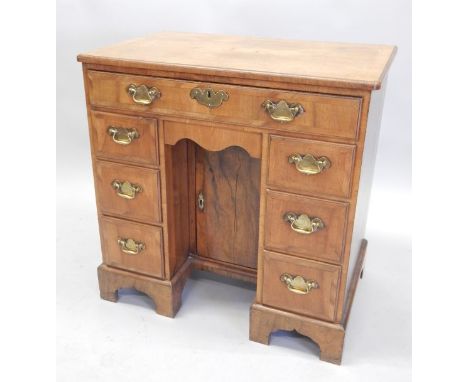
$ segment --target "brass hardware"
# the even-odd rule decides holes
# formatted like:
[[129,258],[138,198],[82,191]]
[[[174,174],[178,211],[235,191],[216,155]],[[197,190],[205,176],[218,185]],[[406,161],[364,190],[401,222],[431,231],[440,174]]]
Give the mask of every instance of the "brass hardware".
[[140,85],[130,84],[127,89],[128,94],[130,95],[135,103],[143,105],[148,105],[152,103],[155,99],[160,98],[161,94],[159,90],[155,87],[148,88],[145,84]]
[[313,280],[307,280],[301,276],[297,275],[293,276],[287,273],[285,273],[280,276],[280,281],[284,283],[291,292],[302,295],[307,294],[313,289],[318,289],[319,285],[317,281]]
[[204,196],[202,191],[200,191],[197,198],[197,205],[199,209],[199,210],[203,211],[204,210],[205,202]]
[[323,222],[320,218],[316,217],[310,217],[306,214],[302,214],[298,215],[292,212],[288,212],[282,217],[286,222],[290,223],[292,229],[296,232],[303,234],[310,234],[321,230],[325,227]]
[[302,105],[298,103],[292,103],[290,104],[283,100],[276,102],[270,100],[266,100],[262,105],[262,106],[268,113],[273,120],[280,122],[290,122],[294,120],[296,116],[297,116],[304,112],[304,109]]
[[303,174],[310,175],[318,174],[327,169],[331,166],[330,160],[326,157],[315,158],[313,155],[309,154],[302,155],[300,154],[293,154],[288,157],[288,163],[294,163],[298,171]]
[[113,188],[117,191],[117,195],[123,198],[128,199],[133,199],[135,198],[137,193],[142,192],[142,187],[138,185],[125,181],[114,180],[111,184]]
[[139,134],[137,130],[133,128],[130,129],[128,128],[109,126],[107,132],[112,138],[115,143],[122,145],[128,145],[135,139],[139,138]]
[[215,108],[220,106],[224,101],[228,101],[229,97],[228,93],[222,90],[217,91],[210,88],[205,89],[197,88],[193,88],[190,92],[190,98],[197,100],[197,102],[210,108]]
[[145,248],[145,244],[141,242],[139,242],[129,238],[120,238],[116,241],[120,247],[121,251],[127,254],[132,255],[136,255],[143,251]]

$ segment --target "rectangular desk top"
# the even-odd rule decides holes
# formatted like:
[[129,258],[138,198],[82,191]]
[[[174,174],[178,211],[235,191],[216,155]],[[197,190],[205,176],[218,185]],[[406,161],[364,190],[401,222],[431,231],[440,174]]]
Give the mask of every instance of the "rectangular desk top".
[[84,63],[122,67],[128,67],[161,71],[183,72],[190,73],[283,82],[291,82],[312,85],[372,90],[379,89],[396,51],[395,46],[362,44],[299,41],[205,34],[162,32],[149,36],[130,40],[78,56],[78,60]]

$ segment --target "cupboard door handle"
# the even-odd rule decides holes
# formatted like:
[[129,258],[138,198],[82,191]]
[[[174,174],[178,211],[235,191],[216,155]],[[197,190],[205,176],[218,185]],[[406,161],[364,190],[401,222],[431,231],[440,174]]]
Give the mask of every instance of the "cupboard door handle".
[[193,88],[190,92],[190,97],[195,100],[199,103],[210,108],[215,108],[220,106],[224,101],[228,101],[229,97],[228,93],[223,90],[216,91],[211,88],[204,89],[198,88]]
[[280,277],[280,281],[284,283],[291,292],[302,295],[307,294],[313,289],[318,289],[319,285],[317,281],[313,280],[308,280],[303,277],[299,275],[294,276],[287,273],[283,273]]
[[288,158],[288,163],[294,163],[297,170],[298,171],[303,174],[310,175],[320,174],[331,166],[331,161],[326,157],[322,157],[316,158],[310,154],[300,155],[302,154],[291,154]]
[[133,184],[127,181],[124,181],[114,180],[111,184],[113,188],[117,191],[117,195],[125,199],[134,199],[138,193],[142,192],[142,187],[136,184]]
[[155,99],[160,98],[161,94],[159,90],[155,87],[148,88],[146,85],[142,84],[143,85],[130,84],[127,89],[128,94],[130,95],[135,103],[142,105],[150,105]]
[[122,252],[123,252],[130,255],[136,255],[140,253],[145,249],[145,245],[143,242],[139,242],[134,240],[130,238],[118,238],[117,242]]
[[137,130],[133,128],[129,129],[130,128],[126,128],[111,126],[110,125],[107,131],[108,135],[110,135],[115,143],[122,145],[129,145],[134,139],[138,139],[139,138],[139,134]]
[[318,231],[322,230],[325,226],[323,222],[320,218],[316,217],[310,217],[304,213],[299,215],[292,212],[288,212],[284,214],[283,218],[286,222],[290,223],[291,229],[298,233],[305,234],[311,234]]
[[298,103],[287,103],[284,99],[277,102],[267,100],[263,102],[262,106],[270,116],[274,120],[280,122],[290,122],[294,120],[296,116],[297,116],[304,112],[304,109],[302,105]]

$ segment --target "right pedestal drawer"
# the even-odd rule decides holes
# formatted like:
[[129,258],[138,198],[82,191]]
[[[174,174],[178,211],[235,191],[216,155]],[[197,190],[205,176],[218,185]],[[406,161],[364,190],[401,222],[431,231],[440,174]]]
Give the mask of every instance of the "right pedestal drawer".
[[293,257],[265,251],[264,256],[263,287],[263,304],[297,313],[334,322],[336,316],[336,308],[341,268],[333,265]]
[[345,240],[346,224],[348,212],[348,203],[320,199],[268,190],[266,201],[265,226],[265,248],[302,257],[315,259],[340,264]]
[[271,136],[269,159],[268,184],[273,187],[308,195],[331,196],[349,198],[351,189],[352,170],[354,164],[355,146],[351,145],[276,136]]

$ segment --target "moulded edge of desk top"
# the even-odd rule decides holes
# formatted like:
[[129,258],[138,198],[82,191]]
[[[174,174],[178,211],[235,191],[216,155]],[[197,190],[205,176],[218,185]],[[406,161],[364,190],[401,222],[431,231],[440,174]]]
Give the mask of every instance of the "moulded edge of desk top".
[[162,32],[154,35],[126,41],[88,53],[78,55],[77,59],[82,63],[153,70],[170,77],[170,73],[185,73],[257,80],[304,84],[309,85],[370,90],[380,89],[382,82],[397,51],[396,46],[360,44],[279,40],[259,38],[202,34]]

